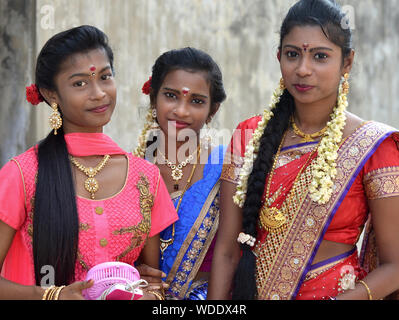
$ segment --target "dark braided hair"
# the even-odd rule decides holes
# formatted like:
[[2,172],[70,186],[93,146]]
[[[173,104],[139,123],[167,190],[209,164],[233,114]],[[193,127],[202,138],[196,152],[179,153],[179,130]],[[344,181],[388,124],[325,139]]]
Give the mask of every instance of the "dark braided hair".
[[[252,171],[248,178],[248,185],[243,210],[243,232],[257,238],[257,224],[262,203],[262,198],[265,186],[266,178],[272,167],[273,161],[284,134],[288,128],[291,117],[295,109],[294,99],[286,88],[273,111],[274,115],[269,121],[260,140],[258,155],[254,162]],[[285,36],[296,26],[319,26],[330,41],[341,47],[344,58],[350,54],[352,45],[350,29],[342,29],[341,24],[345,17],[338,4],[332,0],[300,0],[290,9],[282,24],[280,31],[280,50]],[[241,245],[242,253],[234,278],[233,291],[233,299],[247,300],[256,298],[257,291],[255,274],[256,270],[256,258],[247,244]]]
[[[247,193],[243,208],[243,232],[251,235],[256,238],[257,234],[257,226],[258,214],[262,205],[262,198],[267,175],[272,167],[274,158],[284,133],[288,127],[290,118],[293,113],[295,108],[294,99],[288,91],[284,90],[279,102],[273,112],[274,116],[270,120],[260,140],[259,152],[257,157],[254,162],[253,169],[248,179],[248,186]],[[233,299],[243,300],[244,299],[252,299],[256,291],[255,272],[255,257],[248,245],[244,244],[241,247],[243,251],[234,279]]]

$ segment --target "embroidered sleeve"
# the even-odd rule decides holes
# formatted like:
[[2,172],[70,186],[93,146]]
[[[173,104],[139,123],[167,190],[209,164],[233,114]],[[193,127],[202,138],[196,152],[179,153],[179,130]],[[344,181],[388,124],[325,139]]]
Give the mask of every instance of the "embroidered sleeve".
[[368,199],[378,199],[395,196],[399,196],[399,166],[395,167],[389,167],[385,168],[377,169],[366,174],[364,178],[364,183],[366,192]]
[[226,152],[221,176],[220,180],[224,180],[238,184],[239,180],[239,174],[244,162],[245,150],[246,146],[250,140],[255,129],[261,118],[262,117],[256,116],[240,123],[234,131],[229,145]]
[[364,171],[363,182],[368,199],[377,199],[395,196],[399,196],[399,137],[398,133],[395,133],[385,139],[370,158],[365,165]]
[[225,157],[225,158],[221,175],[221,180],[225,180],[233,183],[238,184],[239,180],[239,174],[240,170],[243,166],[244,158],[230,153],[227,153]]

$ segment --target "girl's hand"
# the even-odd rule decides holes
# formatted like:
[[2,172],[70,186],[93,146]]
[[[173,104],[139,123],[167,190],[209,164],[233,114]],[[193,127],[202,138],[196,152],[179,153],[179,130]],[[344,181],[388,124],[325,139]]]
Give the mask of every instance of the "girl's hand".
[[151,267],[145,264],[141,264],[141,265],[136,266],[136,268],[139,272],[142,280],[143,279],[148,282],[148,287],[145,289],[152,290],[160,290],[162,287],[165,291],[169,286],[169,285],[162,281],[162,278],[166,277],[166,274],[162,272],[163,271]]
[[82,293],[83,290],[92,287],[94,283],[94,280],[89,280],[87,281],[81,281],[75,282],[67,286],[62,289],[59,296],[59,300],[84,300]]

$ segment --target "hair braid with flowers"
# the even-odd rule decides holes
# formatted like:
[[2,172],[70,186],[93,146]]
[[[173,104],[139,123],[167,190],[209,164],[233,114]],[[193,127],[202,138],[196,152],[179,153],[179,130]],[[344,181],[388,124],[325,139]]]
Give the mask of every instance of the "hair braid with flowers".
[[[258,141],[258,154],[253,164],[253,168],[248,178],[246,196],[243,202],[243,232],[257,238],[257,223],[262,202],[266,178],[272,167],[273,159],[270,155],[275,155],[285,132],[289,125],[291,116],[295,107],[293,98],[287,90],[284,90],[280,98],[276,104],[271,106],[273,111],[273,115],[265,125],[262,135]],[[242,244],[243,254],[236,271],[234,281],[233,299],[251,299],[252,295],[247,296],[246,292],[256,292],[255,273],[255,256],[252,254],[250,246],[246,244]],[[278,90],[274,95],[275,99],[277,94],[282,91]],[[245,274],[244,278],[241,277]]]
[[[295,106],[292,96],[285,89],[284,93],[275,92],[273,96],[270,111],[265,111],[263,117],[253,135],[246,149],[244,163],[240,173],[240,179],[236,193],[233,199],[236,204],[243,208],[243,231],[256,238],[256,228],[267,174],[269,171],[278,146],[288,125]],[[308,25],[320,27],[327,38],[342,49],[342,62],[351,50],[351,29],[342,29],[341,24],[344,14],[334,0],[300,0],[290,9],[281,27],[280,34],[280,50],[284,38],[294,27]],[[312,168],[313,178],[309,187],[310,196],[312,200],[321,204],[326,203],[332,194],[333,180],[336,174],[335,162],[346,118],[345,113],[347,103],[345,90],[340,86],[336,106],[327,125],[327,130],[318,147],[316,161]],[[257,290],[255,277],[256,271],[256,263],[254,254],[250,251],[250,247],[244,244],[241,258],[234,277],[233,299],[255,299]]]

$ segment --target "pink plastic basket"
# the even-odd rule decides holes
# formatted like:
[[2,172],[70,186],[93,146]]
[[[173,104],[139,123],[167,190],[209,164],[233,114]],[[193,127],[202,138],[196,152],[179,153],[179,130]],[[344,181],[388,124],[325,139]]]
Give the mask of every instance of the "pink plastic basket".
[[130,284],[136,282],[140,279],[140,275],[136,268],[128,264],[121,262],[105,262],[95,266],[89,270],[86,277],[86,281],[91,279],[94,280],[93,286],[87,289],[83,290],[82,294],[86,300],[94,300],[99,299],[104,291],[108,289],[112,286],[116,284]]

